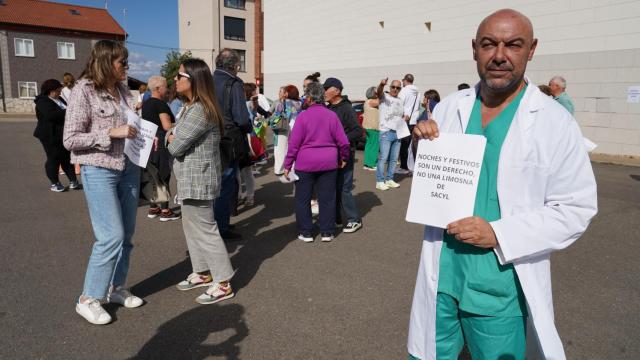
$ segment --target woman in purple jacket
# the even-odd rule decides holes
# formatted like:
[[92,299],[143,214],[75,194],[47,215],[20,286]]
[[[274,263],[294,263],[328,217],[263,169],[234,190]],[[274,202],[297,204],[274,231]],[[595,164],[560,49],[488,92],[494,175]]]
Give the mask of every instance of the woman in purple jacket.
[[296,220],[299,231],[298,239],[311,243],[314,239],[312,233],[312,216],[310,204],[314,187],[317,192],[320,210],[319,224],[322,241],[331,241],[334,236],[336,200],[337,169],[344,166],[349,158],[349,143],[339,119],[335,113],[324,106],[324,90],[320,83],[310,83],[305,90],[305,100],[309,107],[297,117],[295,125],[290,135],[288,149],[284,166],[284,175],[288,180],[290,172],[295,162],[295,170],[299,179],[296,183],[295,195],[296,203]]

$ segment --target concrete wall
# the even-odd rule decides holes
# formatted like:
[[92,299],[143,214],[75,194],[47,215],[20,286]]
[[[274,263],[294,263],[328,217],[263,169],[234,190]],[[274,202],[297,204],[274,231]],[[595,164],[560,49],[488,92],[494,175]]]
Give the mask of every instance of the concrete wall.
[[[527,73],[534,83],[546,83],[554,75],[563,75],[568,81],[567,91],[574,100],[577,118],[585,135],[598,144],[597,153],[640,156],[640,104],[627,104],[626,97],[627,86],[640,85],[640,1],[590,1],[584,0],[530,1],[524,0],[502,1],[432,1],[412,0],[394,1],[372,0],[305,2],[303,7],[295,0],[267,0],[263,2],[264,15],[264,53],[265,95],[274,99],[280,86],[290,83],[300,87],[305,76],[315,71],[322,72],[322,79],[331,76],[340,78],[345,86],[345,92],[353,99],[362,99],[367,87],[376,85],[381,78],[399,79],[406,73],[415,74],[417,86],[423,90],[434,88],[443,96],[453,91],[460,82],[475,83],[478,79],[471,51],[471,41],[481,20],[491,12],[504,7],[515,8],[531,18],[539,45]],[[303,35],[294,47],[283,39],[282,22]],[[430,23],[430,31],[424,23]]]
[[[195,57],[203,58],[213,70],[214,60],[220,50],[226,47],[245,51],[245,72],[239,72],[238,76],[246,82],[255,82],[255,48],[254,44],[255,22],[255,10],[253,1],[246,1],[244,10],[224,7],[224,0],[179,0],[178,4],[179,14],[179,34],[180,48],[190,49]],[[245,19],[245,41],[228,40],[224,39],[224,16],[236,17]]]

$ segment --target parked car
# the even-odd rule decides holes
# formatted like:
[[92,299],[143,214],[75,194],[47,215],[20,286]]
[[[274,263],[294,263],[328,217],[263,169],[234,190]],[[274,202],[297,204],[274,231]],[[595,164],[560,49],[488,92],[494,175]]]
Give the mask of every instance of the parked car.
[[[364,100],[355,100],[353,101],[352,102],[352,106],[355,111],[357,115],[357,118],[358,122],[362,127],[363,119],[363,111]],[[363,134],[360,141],[356,144],[357,149],[363,150],[365,146],[366,140],[366,132],[363,128]]]

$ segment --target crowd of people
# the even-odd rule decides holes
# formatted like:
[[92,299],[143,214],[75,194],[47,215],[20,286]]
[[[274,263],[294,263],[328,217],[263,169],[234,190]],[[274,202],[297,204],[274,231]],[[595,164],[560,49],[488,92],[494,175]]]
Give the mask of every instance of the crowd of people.
[[[92,324],[108,324],[112,318],[102,305],[110,301],[134,309],[145,302],[130,292],[126,283],[140,191],[140,169],[124,155],[124,140],[136,137],[136,128],[126,123],[129,112],[139,112],[144,119],[158,124],[157,139],[149,163],[157,181],[167,185],[173,172],[177,185],[175,201],[181,206],[178,214],[169,209],[169,199],[150,203],[147,216],[165,221],[181,219],[193,271],[175,286],[182,291],[205,287],[195,301],[207,305],[233,297],[232,279],[235,274],[224,242],[240,239],[229,220],[240,202],[253,207],[255,194],[254,167],[273,156],[273,179],[295,184],[295,217],[300,241],[312,242],[319,233],[322,242],[333,241],[337,229],[350,234],[364,227],[353,191],[356,145],[366,137],[363,168],[375,172],[375,188],[384,191],[401,186],[394,180],[394,174],[410,174],[418,140],[438,138],[440,131],[486,136],[487,140],[473,216],[449,224],[445,230],[426,226],[411,318],[408,349],[412,359],[455,358],[466,341],[473,356],[495,358],[500,354],[519,359],[524,358],[526,337],[535,336],[538,350],[552,358],[564,357],[553,321],[548,261],[552,251],[566,247],[582,233],[597,210],[594,178],[566,89],[566,80],[558,75],[550,80],[548,88],[533,86],[524,73],[537,45],[529,19],[514,10],[506,9],[493,13],[481,23],[472,46],[480,80],[475,87],[460,83],[459,90],[442,100],[434,88],[421,93],[411,73],[398,80],[384,79],[366,90],[361,124],[339,78],[329,77],[322,83],[318,72],[305,77],[301,93],[294,84],[283,84],[273,104],[255,86],[239,79],[240,57],[236,51],[224,48],[217,56],[213,72],[202,59],[183,60],[170,87],[164,77],[152,76],[137,100],[123,83],[128,69],[128,51],[121,43],[106,40],[95,43],[87,66],[77,82],[65,76],[65,85],[54,79],[46,81],[36,102],[38,124],[34,134],[43,144],[47,158],[45,169],[53,191],[65,190],[58,180],[58,167],[68,176],[72,190],[83,186],[95,239],[75,311]],[[272,132],[273,154],[268,153],[267,133]],[[80,164],[81,186],[71,164]],[[318,212],[318,231],[314,231],[313,216]]]

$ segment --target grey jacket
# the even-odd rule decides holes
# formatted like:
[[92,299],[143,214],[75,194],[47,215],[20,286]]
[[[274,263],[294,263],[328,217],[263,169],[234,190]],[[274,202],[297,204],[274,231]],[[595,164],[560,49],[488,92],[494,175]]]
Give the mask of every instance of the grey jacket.
[[219,147],[221,136],[218,126],[206,118],[203,106],[199,103],[186,106],[176,126],[167,133],[167,139],[172,133],[175,139],[167,146],[168,150],[174,157],[174,171],[177,181],[177,195],[180,200],[188,199],[205,200],[212,200],[218,197],[220,191],[221,171],[221,159]]

